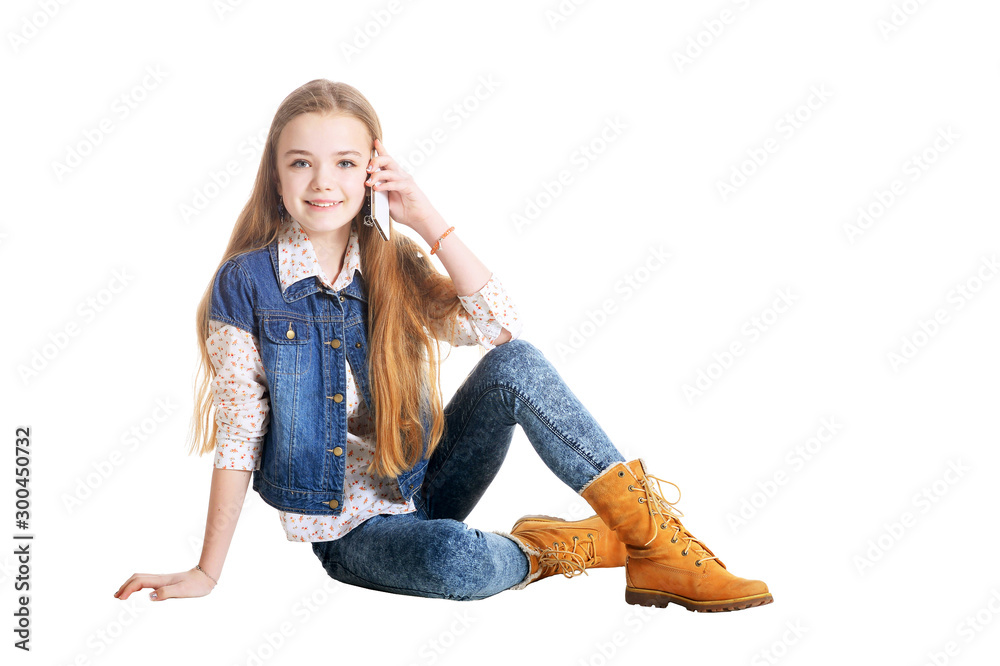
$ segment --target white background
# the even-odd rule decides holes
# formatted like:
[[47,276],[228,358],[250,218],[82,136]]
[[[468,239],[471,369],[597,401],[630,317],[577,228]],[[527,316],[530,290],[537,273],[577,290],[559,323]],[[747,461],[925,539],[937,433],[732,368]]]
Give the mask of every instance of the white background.
[[[982,663],[998,650],[1000,583],[994,527],[1000,280],[989,263],[1000,251],[996,196],[999,6],[988,2],[598,2],[558,4],[438,2],[49,2],[5,2],[3,209],[0,231],[4,361],[2,499],[9,547],[1,549],[5,629],[14,610],[14,430],[32,426],[32,653],[14,650],[9,629],[3,653],[36,664],[329,663],[376,660],[391,664],[624,663],[802,664],[867,663]],[[218,587],[208,597],[152,603],[144,590],[125,603],[111,596],[131,573],[186,571],[199,557],[213,461],[184,454],[197,356],[194,315],[253,182],[261,152],[248,148],[289,92],[315,77],[348,82],[366,94],[381,118],[387,152],[411,164],[417,183],[465,242],[503,280],[526,322],[524,337],[542,349],[620,449],[681,487],[684,523],[738,575],[766,580],[775,603],[735,613],[703,614],[626,606],[623,570],[597,570],[570,580],[557,577],[476,603],[388,595],[331,583],[307,544],[286,542],[276,512],[250,492]],[[522,513],[589,516],[586,503],[549,472],[518,429],[506,465],[467,522],[483,530],[507,530]],[[479,357],[478,348],[462,348],[444,364],[446,400]],[[901,192],[866,228],[856,227],[859,207],[876,209],[896,179]],[[221,189],[212,177],[234,159],[240,171]],[[545,191],[563,169],[571,182],[553,197]],[[825,419],[838,424],[832,437],[813,441]],[[781,289],[792,295],[792,306],[770,310]],[[74,168],[58,173],[72,152],[86,153]],[[718,185],[749,173],[725,198]],[[139,447],[124,444],[131,429],[144,432]],[[741,355],[723,358],[732,343],[742,343]],[[905,339],[918,345],[900,364]],[[688,397],[701,371],[703,392]],[[654,249],[671,257],[649,265]],[[183,217],[204,194],[197,216]],[[582,146],[594,151],[581,170]],[[122,94],[135,106],[122,116]]]

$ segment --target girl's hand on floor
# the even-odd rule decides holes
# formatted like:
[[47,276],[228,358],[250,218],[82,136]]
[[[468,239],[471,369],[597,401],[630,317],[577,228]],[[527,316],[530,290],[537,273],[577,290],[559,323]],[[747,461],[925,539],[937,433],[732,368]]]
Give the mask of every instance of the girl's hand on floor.
[[150,594],[154,602],[172,598],[179,598],[200,597],[209,594],[215,586],[215,582],[206,574],[195,568],[184,572],[169,574],[133,574],[113,595],[121,600],[126,600],[133,593],[148,587],[154,589]]

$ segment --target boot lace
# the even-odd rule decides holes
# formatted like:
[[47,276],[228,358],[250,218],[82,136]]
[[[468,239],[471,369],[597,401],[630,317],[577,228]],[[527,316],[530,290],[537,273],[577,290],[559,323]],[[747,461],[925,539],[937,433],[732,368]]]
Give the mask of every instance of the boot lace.
[[[679,486],[670,481],[645,473],[645,479],[640,479],[640,489],[630,485],[628,489],[646,493],[646,498],[638,498],[639,503],[646,503],[649,507],[650,516],[661,516],[660,529],[667,529],[668,525],[674,527],[674,533],[671,538],[672,543],[678,542],[679,538],[688,540],[681,554],[686,556],[694,544],[695,549],[704,556],[695,561],[696,566],[701,566],[703,562],[719,558],[710,553],[705,545],[693,536],[683,525],[679,519],[685,515],[675,506],[681,498],[681,492]],[[665,499],[662,491],[661,482],[668,483],[676,488],[678,496],[674,503]]]
[[553,547],[542,549],[538,561],[540,569],[555,567],[555,573],[562,573],[566,578],[571,578],[582,573],[588,576],[586,568],[598,564],[602,559],[596,555],[596,546],[593,539],[593,534],[588,533],[588,539],[581,542],[578,536],[573,536],[573,545],[570,549],[565,542],[553,542]]

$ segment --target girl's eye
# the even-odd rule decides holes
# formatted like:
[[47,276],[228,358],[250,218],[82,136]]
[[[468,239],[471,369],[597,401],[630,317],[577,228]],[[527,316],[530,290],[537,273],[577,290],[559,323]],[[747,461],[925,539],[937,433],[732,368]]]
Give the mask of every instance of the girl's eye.
[[[342,166],[346,164],[349,168],[355,166],[355,163],[353,161],[344,159],[338,164]],[[298,159],[293,162],[291,166],[295,167],[300,163],[309,164],[306,160],[302,159]]]

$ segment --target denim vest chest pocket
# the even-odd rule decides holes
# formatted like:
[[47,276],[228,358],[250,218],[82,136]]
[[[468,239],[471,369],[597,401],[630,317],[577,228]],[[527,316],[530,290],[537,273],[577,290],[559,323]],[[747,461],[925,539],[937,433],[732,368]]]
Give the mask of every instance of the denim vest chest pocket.
[[310,339],[312,323],[300,317],[279,314],[265,316],[262,326],[264,337],[261,341],[261,354],[266,373],[270,375],[301,375],[309,371],[312,353]]

